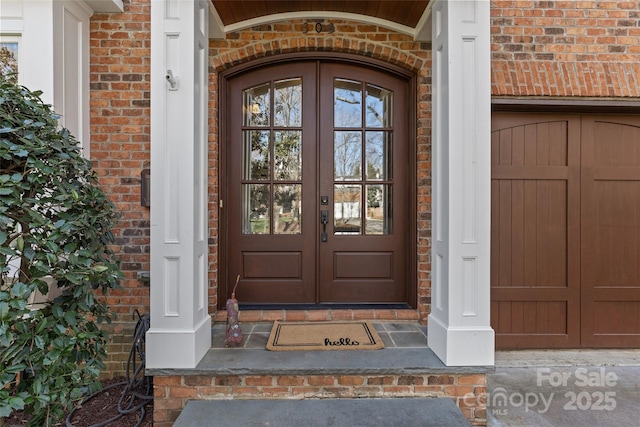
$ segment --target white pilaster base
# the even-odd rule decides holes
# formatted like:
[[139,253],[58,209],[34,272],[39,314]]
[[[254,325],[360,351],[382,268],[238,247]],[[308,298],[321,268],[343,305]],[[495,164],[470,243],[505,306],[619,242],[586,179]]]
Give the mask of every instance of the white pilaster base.
[[428,319],[428,346],[443,362],[446,366],[494,366],[494,332],[492,328],[488,327],[448,327],[434,316],[430,315]]
[[146,369],[171,367],[176,369],[180,368],[189,369],[195,368],[199,362],[210,348],[211,338],[210,340],[212,323],[211,318],[208,314],[194,330],[165,330],[157,328],[153,328],[148,331],[146,335]]

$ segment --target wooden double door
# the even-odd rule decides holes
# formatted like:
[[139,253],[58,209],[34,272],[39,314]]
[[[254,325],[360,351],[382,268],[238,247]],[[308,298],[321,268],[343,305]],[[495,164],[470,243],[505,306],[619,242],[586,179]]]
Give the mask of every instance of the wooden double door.
[[491,317],[498,348],[640,347],[640,116],[494,113],[492,121],[492,192]]
[[410,196],[413,190],[410,180],[408,129],[408,81],[402,77],[370,67],[345,63],[310,60],[271,65],[230,77],[226,85],[225,197],[222,210],[226,229],[226,274],[229,289],[239,274],[238,298],[245,304],[392,304],[408,302],[408,260]]

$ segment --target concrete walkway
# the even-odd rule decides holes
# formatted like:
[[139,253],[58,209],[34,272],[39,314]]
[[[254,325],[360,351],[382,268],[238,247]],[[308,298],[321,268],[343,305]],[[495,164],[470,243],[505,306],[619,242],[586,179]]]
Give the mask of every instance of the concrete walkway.
[[518,351],[496,352],[496,370],[487,375],[487,425],[494,427],[518,426],[545,427],[591,427],[637,427],[640,423],[640,350],[581,350],[547,351]]

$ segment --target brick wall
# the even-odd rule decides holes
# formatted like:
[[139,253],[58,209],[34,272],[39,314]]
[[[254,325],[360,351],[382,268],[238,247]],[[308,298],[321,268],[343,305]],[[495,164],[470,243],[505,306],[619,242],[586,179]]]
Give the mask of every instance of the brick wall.
[[334,376],[328,375],[264,376],[207,376],[203,375],[154,377],[154,427],[170,427],[190,399],[265,399],[346,398],[449,397],[453,399],[466,417],[475,425],[486,425],[486,379],[484,374],[434,374],[432,375],[352,375]]
[[149,209],[140,206],[140,175],[142,170],[150,166],[150,11],[149,0],[136,0],[125,6],[125,13],[96,15],[91,18],[90,33],[90,90],[91,161],[99,177],[99,182],[123,216],[114,232],[116,239],[114,247],[126,277],[122,282],[122,289],[111,292],[107,299],[111,307],[118,315],[118,321],[107,328],[111,331],[106,377],[123,375],[135,321],[131,318],[135,309],[144,312],[149,310],[149,288],[137,280],[137,272],[149,270],[149,238],[150,232]]
[[640,97],[640,1],[569,1],[493,0],[491,4],[492,62],[492,94],[512,96],[553,96],[606,97]]

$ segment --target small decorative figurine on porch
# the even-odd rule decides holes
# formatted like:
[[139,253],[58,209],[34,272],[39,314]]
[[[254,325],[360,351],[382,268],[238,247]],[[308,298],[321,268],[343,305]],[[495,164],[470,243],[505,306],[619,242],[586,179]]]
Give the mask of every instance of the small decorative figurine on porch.
[[226,303],[227,319],[227,323],[225,335],[225,343],[226,347],[230,347],[232,344],[238,347],[242,345],[243,341],[243,334],[239,324],[239,313],[238,302],[235,297],[235,292],[240,279],[240,275],[238,275],[232,292],[231,299],[228,299]]

